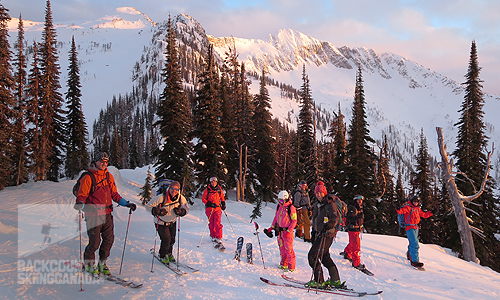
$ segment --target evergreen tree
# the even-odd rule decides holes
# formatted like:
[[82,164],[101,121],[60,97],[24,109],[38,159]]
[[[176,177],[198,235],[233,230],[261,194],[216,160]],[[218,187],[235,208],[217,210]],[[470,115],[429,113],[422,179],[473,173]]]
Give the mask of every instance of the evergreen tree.
[[[318,179],[318,175],[315,151],[316,143],[314,133],[313,114],[314,104],[313,102],[309,79],[306,73],[306,69],[304,64],[302,75],[302,85],[300,91],[300,108],[297,134],[298,136],[298,143],[299,155],[298,170],[301,170],[300,179],[306,180],[306,181],[310,187],[314,187]],[[311,199],[314,199],[311,194]]]
[[389,165],[390,161],[388,144],[386,135],[384,134],[383,144],[380,153],[377,170],[378,186],[379,188],[378,193],[379,201],[376,203],[378,212],[376,221],[374,223],[374,232],[386,234],[396,234],[398,230],[397,227],[397,216],[394,212],[394,207],[396,207],[397,203],[392,174],[389,169]]
[[53,181],[57,181],[60,176],[60,170],[62,163],[62,149],[64,146],[64,137],[63,130],[64,122],[62,106],[63,100],[62,96],[59,90],[61,87],[59,83],[59,69],[56,45],[56,31],[53,23],[50,0],[47,0],[46,5],[44,28],[42,34],[42,41],[40,49],[41,75],[41,101],[40,105],[41,127],[41,147],[39,155],[41,161],[42,171],[42,180],[47,179]]
[[27,150],[29,154],[28,159],[30,166],[30,172],[33,173],[36,181],[43,180],[43,162],[41,154],[40,156],[42,138],[41,137],[40,122],[41,124],[40,107],[40,103],[41,88],[40,84],[41,76],[41,71],[39,67],[38,50],[37,43],[33,42],[33,57],[26,87],[26,97],[25,101],[26,105],[26,120],[29,125],[27,132],[28,145]]
[[123,164],[122,166],[123,159],[122,138],[119,132],[117,127],[115,127],[113,135],[111,142],[110,151],[110,160],[109,164],[114,166],[118,169],[123,169]]
[[338,112],[333,121],[330,128],[329,135],[333,138],[334,148],[334,162],[332,178],[333,180],[333,188],[335,192],[339,195],[345,195],[346,172],[347,162],[347,146],[345,117],[342,113],[339,103]]
[[147,177],[146,175],[145,183],[143,187],[141,187],[142,192],[139,194],[141,203],[144,205],[145,205],[151,200],[152,196],[152,186],[153,176],[150,171],[150,167],[148,167]]
[[292,191],[296,183],[294,179],[295,171],[294,173],[296,162],[296,154],[294,145],[293,145],[296,140],[296,133],[288,128],[289,127],[281,123],[277,118],[272,121],[273,126],[273,130],[276,134],[276,151],[277,163],[276,172],[278,189],[283,190]]
[[9,184],[9,176],[12,172],[11,166],[12,164],[12,158],[14,149],[12,143],[12,136],[14,133],[14,128],[11,120],[15,119],[16,113],[14,109],[16,102],[13,93],[15,89],[15,83],[11,71],[11,52],[8,40],[8,32],[7,23],[10,19],[7,9],[0,3],[0,101],[0,175],[0,191]]
[[[218,97],[218,81],[213,54],[213,47],[209,46],[208,54],[205,63],[205,70],[199,75],[200,88],[196,91],[195,106],[193,110],[194,128],[191,135],[198,141],[194,146],[194,152],[193,159],[195,163],[196,174],[198,178],[198,182],[202,185],[207,182],[210,177],[214,176],[218,177],[220,183],[225,180],[227,170],[225,165],[226,159],[226,151],[224,147],[225,142],[221,134],[221,102]],[[204,186],[199,186],[200,190]]]
[[[429,165],[429,157],[426,137],[422,128],[420,138],[420,144],[418,150],[416,159],[417,163],[415,167],[415,171],[412,177],[413,179],[412,184],[413,190],[413,194],[420,196],[423,210],[429,210],[437,206],[436,200],[432,190],[434,183],[431,177],[431,173]],[[430,243],[435,235],[436,228],[433,222],[422,222],[420,225],[421,228],[420,235],[424,243]]]
[[192,182],[192,167],[190,158],[192,151],[192,146],[188,136],[191,130],[191,114],[189,102],[184,92],[182,84],[175,33],[170,17],[168,23],[168,30],[165,53],[165,65],[162,75],[164,79],[165,87],[160,97],[160,103],[157,110],[158,120],[155,125],[159,126],[159,130],[163,140],[163,144],[157,153],[156,172],[155,176],[157,181],[168,178],[182,182],[184,178],[186,182]]
[[395,189],[396,194],[396,198],[399,203],[397,204],[402,204],[406,198],[406,196],[402,182],[402,177],[401,170],[399,167],[398,174],[396,185],[396,191]]
[[254,102],[255,111],[253,117],[254,134],[255,156],[256,167],[255,171],[259,183],[256,188],[257,192],[258,202],[262,201],[267,202],[272,202],[276,191],[276,165],[275,142],[275,135],[272,126],[272,116],[269,110],[271,107],[269,93],[265,81],[265,73],[263,69],[260,84],[259,94],[255,95]]
[[[364,89],[361,68],[359,66],[356,81],[354,100],[352,111],[352,118],[348,133],[349,138],[346,150],[348,162],[348,166],[345,171],[347,182],[344,194],[340,197],[349,201],[357,194],[363,195],[365,199],[363,206],[365,215],[369,220],[376,211],[375,202],[375,169],[374,171],[376,157],[368,143],[374,143],[374,141],[369,135],[368,125],[366,119]],[[373,224],[367,223],[365,228],[371,230]]]
[[68,78],[67,82],[68,90],[66,93],[67,115],[66,133],[68,138],[66,144],[66,151],[65,174],[67,178],[72,179],[82,170],[87,170],[89,163],[89,154],[86,147],[88,140],[88,133],[82,108],[81,97],[81,92],[80,75],[75,42],[73,35],[69,57]]
[[[456,143],[457,149],[452,153],[456,158],[456,165],[461,172],[457,177],[457,187],[463,195],[471,195],[475,193],[482,181],[487,165],[487,158],[485,152],[488,140],[485,133],[486,127],[483,120],[484,114],[484,103],[482,88],[482,81],[479,77],[480,69],[478,62],[476,43],[472,41],[468,70],[466,76],[464,100],[459,111],[461,115],[458,123],[458,134]],[[494,197],[493,192],[495,185],[493,179],[489,178],[484,192],[474,203],[480,205],[469,207],[478,214],[469,213],[467,217],[472,220],[471,224],[476,228],[475,232],[482,232],[484,239],[474,235],[474,240],[477,258],[484,264],[498,271],[500,270],[500,258],[497,254],[500,249],[500,242],[493,236],[498,233],[500,214],[500,204],[498,199]],[[451,246],[454,251],[462,251],[458,234],[450,240],[457,241]],[[466,178],[461,174],[466,174]]]
[[24,92],[26,87],[26,58],[24,54],[24,27],[22,17],[20,14],[18,26],[18,37],[14,47],[16,51],[16,57],[14,63],[14,77],[16,86],[15,93],[15,97],[17,104],[15,109],[16,115],[14,126],[13,143],[15,148],[12,160],[13,164],[12,173],[12,184],[17,185],[28,181],[28,176],[27,145],[27,140],[25,134],[26,105]]

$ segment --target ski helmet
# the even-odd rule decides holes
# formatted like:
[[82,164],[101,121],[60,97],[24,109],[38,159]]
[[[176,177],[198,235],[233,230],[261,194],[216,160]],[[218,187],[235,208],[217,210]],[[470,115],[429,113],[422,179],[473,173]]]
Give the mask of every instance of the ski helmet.
[[283,190],[279,192],[278,197],[279,200],[284,199],[282,200],[287,200],[289,199],[289,195],[287,191],[285,190]]

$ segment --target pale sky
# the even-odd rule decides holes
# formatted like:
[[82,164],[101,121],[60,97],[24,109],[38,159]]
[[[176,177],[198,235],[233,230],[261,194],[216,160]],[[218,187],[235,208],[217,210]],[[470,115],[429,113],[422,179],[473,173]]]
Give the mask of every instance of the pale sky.
[[[408,58],[425,67],[449,77],[459,83],[464,83],[468,65],[471,44],[474,39],[477,43],[479,64],[482,69],[480,77],[483,81],[483,92],[500,95],[500,1],[496,0],[269,0],[106,0],[51,0],[54,23],[60,22],[90,20],[108,15],[114,15],[117,7],[131,6],[147,15],[155,22],[160,22],[168,18],[169,14],[185,13],[191,16],[203,26],[207,33],[216,37],[229,36],[267,40],[270,34],[275,34],[279,29],[290,28],[321,40],[330,42],[337,47],[343,46],[372,48],[376,52],[392,52]],[[11,17],[18,17],[21,12],[23,20],[44,21],[44,15],[46,0],[0,0],[1,4],[8,9]]]

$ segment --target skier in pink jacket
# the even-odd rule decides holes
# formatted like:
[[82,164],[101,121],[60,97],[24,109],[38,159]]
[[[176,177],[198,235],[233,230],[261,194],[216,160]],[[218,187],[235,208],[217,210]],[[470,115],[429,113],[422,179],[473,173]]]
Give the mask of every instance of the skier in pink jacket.
[[297,223],[297,217],[296,208],[294,207],[287,191],[284,190],[279,192],[278,199],[279,203],[278,203],[276,212],[270,228],[263,231],[267,236],[272,237],[273,235],[272,231],[274,228],[280,250],[281,260],[279,268],[285,271],[295,271],[296,257],[293,249],[294,229]]

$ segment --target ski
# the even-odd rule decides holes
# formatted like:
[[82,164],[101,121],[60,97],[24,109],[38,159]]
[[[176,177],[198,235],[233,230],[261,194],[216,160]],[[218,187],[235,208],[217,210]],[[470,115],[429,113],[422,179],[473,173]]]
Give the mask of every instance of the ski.
[[423,267],[416,267],[412,266],[415,270],[421,271],[425,271],[427,270]]
[[132,281],[126,280],[120,277],[118,277],[114,275],[103,275],[104,279],[111,282],[115,283],[124,287],[132,288],[135,289],[140,288],[144,285],[141,283],[135,283]]
[[171,263],[166,263],[162,262],[160,258],[154,253],[151,254],[162,264],[172,271],[176,274],[180,276],[185,275],[188,273],[186,272],[181,270],[176,267],[174,263],[170,264]]
[[243,246],[244,238],[242,237],[238,237],[237,241],[237,245],[235,253],[235,259],[239,261],[240,261],[242,248]]
[[94,274],[84,270],[81,272],[83,272],[93,277],[93,278],[104,279],[107,281],[115,283],[124,287],[132,288],[135,289],[140,288],[144,285],[141,283],[136,283],[132,281],[127,280],[117,276],[109,274],[110,275]]
[[361,269],[354,267],[352,267],[364,273],[369,276],[374,276],[374,273],[370,271],[365,267]]
[[[261,277],[260,276],[260,280],[270,285],[278,286],[283,287],[289,287],[297,289],[300,289],[313,292],[317,292],[330,294],[341,295],[351,297],[362,297],[368,295],[377,295],[375,294],[370,294],[366,292],[358,292],[350,290],[336,289],[317,289],[311,288],[301,285],[295,285],[287,283],[279,283],[273,282],[265,278]],[[380,290],[377,294],[381,294]]]
[[[372,292],[363,292],[355,291],[352,289],[341,289],[329,288],[327,289],[318,289],[320,291],[329,291],[342,292],[358,294],[369,295],[377,295],[382,293],[384,291],[379,291],[371,293]],[[287,281],[298,284],[302,287],[306,288],[307,289],[311,289],[313,288],[310,288],[306,286],[306,282],[300,281],[296,279],[283,274],[280,276]],[[317,289],[313,289],[314,290],[316,290]]]
[[219,241],[215,239],[212,240],[214,248],[219,250],[223,252],[224,252],[226,248],[224,246],[221,241]]
[[246,246],[246,251],[247,261],[249,264],[253,264],[253,260],[252,249],[253,248],[251,243],[247,243]]
[[173,264],[179,267],[181,267],[188,270],[193,273],[195,273],[199,272],[199,270],[188,265],[184,263],[178,262],[173,262]]

